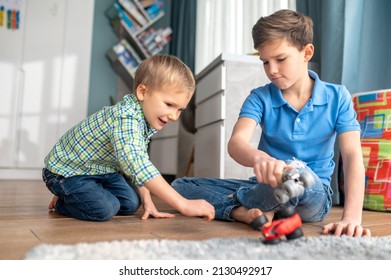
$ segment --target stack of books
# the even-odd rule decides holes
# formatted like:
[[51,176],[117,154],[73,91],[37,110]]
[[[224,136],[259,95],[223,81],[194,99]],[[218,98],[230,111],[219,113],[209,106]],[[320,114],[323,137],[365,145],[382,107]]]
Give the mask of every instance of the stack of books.
[[143,7],[147,13],[150,18],[153,19],[163,12],[164,12],[164,6],[165,8],[163,1],[159,0],[140,0],[140,3]]
[[120,41],[109,50],[107,54],[114,68],[128,85],[131,86],[131,81],[135,74],[137,68],[143,59],[161,52],[166,44],[171,40],[172,31],[170,27],[157,29],[157,30],[151,26],[161,17],[165,14],[165,6],[163,0],[116,0],[105,13],[114,29],[120,38]]
[[148,30],[143,32],[137,37],[140,42],[150,55],[153,55],[158,53],[163,50],[164,46],[171,40],[172,29],[169,27],[165,27],[167,28],[161,28],[157,30],[153,28],[148,29]]
[[156,19],[164,14],[164,3],[160,0],[150,0],[146,1],[130,0],[117,0],[110,8],[106,13],[111,21],[113,26],[117,25],[118,21],[127,29],[136,34],[143,31],[147,27]]
[[140,57],[131,45],[124,39],[123,39],[111,49],[116,53],[118,59],[125,68],[131,75],[133,78],[137,68],[141,62],[142,60]]

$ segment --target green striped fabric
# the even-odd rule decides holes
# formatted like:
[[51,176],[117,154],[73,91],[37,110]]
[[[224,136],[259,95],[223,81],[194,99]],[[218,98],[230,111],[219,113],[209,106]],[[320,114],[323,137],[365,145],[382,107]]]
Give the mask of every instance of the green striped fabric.
[[153,134],[158,132],[146,123],[141,106],[134,95],[130,94],[125,96],[122,102],[110,107],[105,107],[79,123],[64,134],[58,141],[49,154],[45,157],[45,166],[52,172],[67,177],[79,175],[99,175],[121,171],[127,175],[134,186],[141,186],[154,177],[160,174],[150,160],[147,151],[148,144]]

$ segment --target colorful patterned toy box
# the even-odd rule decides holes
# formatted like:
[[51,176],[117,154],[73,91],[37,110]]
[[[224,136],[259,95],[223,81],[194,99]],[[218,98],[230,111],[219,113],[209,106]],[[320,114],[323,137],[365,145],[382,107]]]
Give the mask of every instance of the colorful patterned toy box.
[[391,211],[391,89],[383,90],[353,94],[353,102],[361,128],[361,143],[366,173],[365,179],[365,190],[364,209],[382,211]]

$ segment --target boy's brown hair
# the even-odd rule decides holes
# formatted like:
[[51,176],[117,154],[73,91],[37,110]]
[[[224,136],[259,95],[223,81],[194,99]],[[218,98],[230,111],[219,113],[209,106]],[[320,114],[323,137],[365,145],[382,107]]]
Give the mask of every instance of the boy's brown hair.
[[151,89],[156,89],[161,87],[166,84],[176,84],[183,88],[184,91],[193,94],[195,90],[195,79],[193,74],[189,67],[177,57],[172,55],[162,55],[154,55],[142,61],[136,71],[133,83],[133,90],[135,93],[139,84],[143,84]]
[[257,49],[266,43],[278,39],[286,39],[291,45],[296,47],[301,51],[305,45],[312,43],[313,39],[313,22],[311,18],[303,14],[287,9],[282,9],[268,16],[260,18],[253,27],[252,31],[252,35],[255,49]]

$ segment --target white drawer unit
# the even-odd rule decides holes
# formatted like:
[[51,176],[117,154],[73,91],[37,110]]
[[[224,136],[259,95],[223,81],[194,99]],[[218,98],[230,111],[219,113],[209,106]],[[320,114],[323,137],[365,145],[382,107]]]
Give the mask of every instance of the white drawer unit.
[[[227,148],[227,143],[231,135],[233,127],[238,117],[242,104],[252,89],[269,83],[261,62],[257,56],[227,54],[223,53],[195,77],[197,81],[196,98],[196,112],[195,114],[197,131],[195,137],[194,176],[199,177],[230,178],[240,178],[245,179],[253,175],[252,169],[242,166],[237,163],[228,155]],[[261,131],[258,127],[252,138],[253,145],[257,147]]]
[[195,116],[195,125],[199,128],[212,123],[225,119],[225,96],[223,91],[222,91],[215,95],[214,95],[205,102],[203,102],[197,105],[197,113]]
[[168,124],[161,130],[154,135],[151,140],[149,152],[151,161],[162,174],[167,175],[177,175],[178,155],[178,137],[179,121]]
[[209,98],[214,94],[225,89],[226,84],[225,83],[226,79],[225,74],[225,68],[223,64],[218,67],[211,69],[210,70],[207,75],[201,77],[203,78],[198,81],[198,77],[203,74],[205,70],[208,70],[208,67],[197,76],[197,92],[195,98],[196,105]]
[[194,173],[195,177],[215,177],[222,178],[224,177],[225,153],[226,153],[224,135],[225,130],[224,127],[224,120],[219,122],[210,124],[199,128],[196,133],[195,142]]

